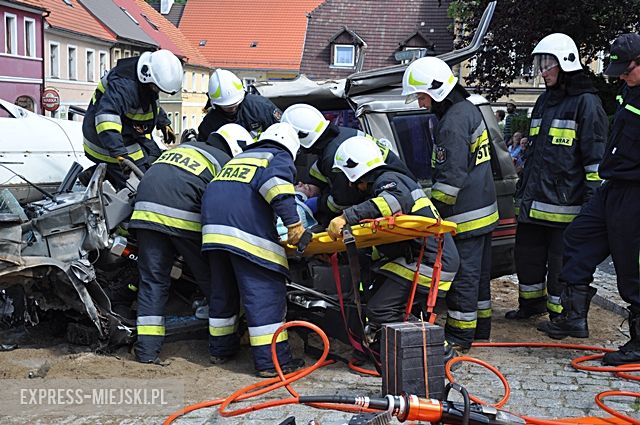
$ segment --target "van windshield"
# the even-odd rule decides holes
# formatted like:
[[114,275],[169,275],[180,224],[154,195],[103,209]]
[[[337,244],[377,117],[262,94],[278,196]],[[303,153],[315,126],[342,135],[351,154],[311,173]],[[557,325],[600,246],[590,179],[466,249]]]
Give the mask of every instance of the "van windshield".
[[432,177],[431,166],[431,157],[433,148],[435,128],[437,124],[437,119],[434,114],[423,113],[419,114],[399,114],[391,117],[391,124],[394,131],[401,157],[415,176],[421,182],[425,180],[430,181]]

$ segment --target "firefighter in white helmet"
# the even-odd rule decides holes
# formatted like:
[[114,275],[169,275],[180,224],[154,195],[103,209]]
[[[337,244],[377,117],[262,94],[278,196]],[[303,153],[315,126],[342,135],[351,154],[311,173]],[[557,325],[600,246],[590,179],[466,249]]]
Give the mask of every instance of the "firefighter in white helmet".
[[491,256],[491,232],[498,224],[498,210],[491,166],[491,152],[488,132],[481,113],[477,107],[467,100],[469,94],[459,84],[448,65],[439,58],[427,57],[412,62],[407,68],[403,76],[403,95],[407,95],[407,102],[418,100],[419,106],[431,110],[440,118],[435,133],[435,142],[432,153],[432,201],[444,219],[455,222],[458,226],[455,241],[460,258],[460,267],[446,299],[448,308],[445,335],[447,341],[462,351],[469,349],[474,338],[488,339],[490,334],[491,318],[490,278]]
[[[244,307],[255,366],[258,375],[263,377],[276,376],[270,348],[275,331],[284,323],[286,312],[286,279],[288,275],[288,261],[276,230],[276,214],[288,229],[287,243],[296,245],[305,231],[296,208],[294,184],[295,170],[294,162],[299,146],[298,136],[291,126],[285,123],[276,123],[262,133],[260,139],[230,161],[207,187],[202,204],[202,249],[209,261],[211,273],[211,288],[209,307],[210,354],[212,363],[224,363],[240,350],[238,327],[241,302]],[[279,335],[276,346],[279,361],[285,373],[301,368],[303,361],[292,357],[286,330]]]
[[332,218],[340,214],[346,207],[360,203],[364,200],[361,193],[350,186],[346,177],[341,173],[332,172],[335,153],[344,141],[355,136],[364,136],[376,142],[388,167],[393,167],[398,171],[413,178],[412,174],[398,156],[390,150],[388,142],[384,140],[378,140],[354,128],[339,126],[328,121],[319,110],[309,104],[295,104],[288,107],[282,115],[282,121],[292,125],[297,132],[304,152],[318,157],[308,170],[308,176],[302,176],[301,180],[319,187],[322,191],[318,204],[318,219],[325,224]]
[[216,69],[210,77],[208,91],[209,99],[206,107],[211,106],[208,111],[198,129],[198,140],[205,141],[210,134],[226,124],[233,123],[238,124],[246,129],[255,138],[269,126],[280,121],[283,112],[268,99],[259,95],[246,93],[241,80],[231,71],[223,69]]
[[160,113],[159,102],[159,92],[174,94],[181,89],[183,68],[179,59],[169,50],[159,50],[154,52],[144,52],[138,57],[127,58],[119,60],[116,66],[102,77],[92,98],[83,121],[84,149],[88,158],[97,163],[107,163],[107,177],[118,189],[124,186],[127,177],[120,167],[118,157],[129,158],[144,171],[148,167],[147,154],[142,147],[148,144]]
[[[576,44],[569,36],[561,33],[555,33],[542,38],[532,51],[534,68],[544,81],[546,90],[537,100],[532,112],[524,168],[515,196],[516,214],[518,222],[515,250],[515,261],[519,284],[519,307],[506,313],[507,319],[524,319],[546,313],[553,319],[562,313],[561,294],[565,285],[559,278],[563,261],[563,233],[602,182],[597,171],[604,152],[608,126],[608,120],[595,87],[583,70]],[[584,292],[585,301],[588,294]]]
[[[341,236],[341,232],[346,223],[354,227],[364,219],[370,219],[397,214],[411,214],[435,219],[439,218],[439,213],[415,179],[387,165],[377,145],[371,140],[362,136],[354,136],[343,142],[338,148],[334,156],[334,168],[338,170],[364,195],[365,201],[344,210],[342,214],[331,221],[328,231],[329,236],[335,239]],[[374,342],[372,346],[374,356],[379,360],[379,331],[384,323],[402,322],[416,268],[420,270],[418,279],[417,294],[413,306],[424,305],[432,280],[433,268],[437,253],[438,244],[435,238],[428,238],[421,264],[417,263],[422,241],[419,239],[377,247],[382,259],[372,267],[385,279],[374,279],[375,284],[367,301],[366,309],[367,329]],[[448,233],[443,242],[442,271],[440,277],[439,290],[444,292],[448,291],[458,269],[459,259],[453,238]],[[370,287],[369,282],[364,282],[366,287]]]

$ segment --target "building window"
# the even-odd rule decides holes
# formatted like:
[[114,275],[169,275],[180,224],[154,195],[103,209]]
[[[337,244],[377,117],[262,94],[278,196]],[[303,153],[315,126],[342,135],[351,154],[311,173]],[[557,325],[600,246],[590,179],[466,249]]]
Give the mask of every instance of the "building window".
[[201,75],[201,92],[203,93],[207,93],[208,89],[208,81],[205,74],[203,72]]
[[188,128],[187,125],[187,117],[188,116],[184,115],[182,117],[182,128],[184,129]]
[[55,78],[60,78],[60,60],[59,45],[56,43],[49,43],[49,71],[50,77]]
[[16,15],[5,13],[4,17],[5,31],[5,53],[9,54],[18,55],[17,46],[18,41],[17,30],[17,19]]
[[185,93],[187,90],[187,71],[183,72],[183,76],[182,89]]
[[68,46],[68,80],[77,80],[77,51],[76,47],[72,46]]
[[32,57],[36,57],[36,31],[35,20],[28,18],[24,18],[24,26],[25,52],[25,56]]
[[134,51],[132,54],[132,56],[136,57],[139,56],[140,56],[140,52],[138,51]]
[[99,64],[100,68],[99,72],[100,79],[107,71],[107,66],[108,62],[107,53],[105,52],[100,52],[99,55]]
[[193,72],[191,74],[191,86],[192,92],[196,92],[197,82],[196,78],[196,74],[197,73]]
[[131,57],[131,52],[128,50],[124,50],[124,58],[128,58]]
[[113,66],[115,66],[117,65],[117,61],[121,59],[121,50],[119,49],[114,49],[113,51],[114,61]]
[[340,67],[353,67],[355,64],[355,45],[344,45],[334,44],[334,56],[333,65]]
[[87,81],[95,81],[95,66],[94,51],[92,50],[87,50],[86,53],[86,73]]

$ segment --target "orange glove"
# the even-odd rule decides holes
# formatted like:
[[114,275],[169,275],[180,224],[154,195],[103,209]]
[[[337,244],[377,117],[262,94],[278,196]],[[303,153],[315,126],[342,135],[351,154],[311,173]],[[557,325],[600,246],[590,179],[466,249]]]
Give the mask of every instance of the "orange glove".
[[300,241],[300,239],[305,231],[305,229],[301,221],[297,222],[297,223],[287,226],[288,230],[287,240],[287,244],[294,246]]
[[342,229],[347,223],[346,219],[343,214],[339,216],[332,219],[327,230],[328,235],[332,240],[336,240],[342,236]]

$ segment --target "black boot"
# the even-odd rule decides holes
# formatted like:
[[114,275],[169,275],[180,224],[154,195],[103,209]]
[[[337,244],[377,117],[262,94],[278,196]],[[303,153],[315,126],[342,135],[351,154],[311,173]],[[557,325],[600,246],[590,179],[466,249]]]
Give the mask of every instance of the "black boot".
[[589,286],[582,285],[578,286],[573,286],[567,285],[563,291],[561,298],[563,309],[562,315],[543,328],[549,337],[556,339],[562,339],[568,336],[579,338],[588,338],[589,334],[588,329],[587,319],[590,302],[597,290]]
[[518,309],[509,311],[505,314],[505,318],[509,320],[522,320],[541,315],[547,313],[546,302],[546,298],[540,298],[527,303],[521,301]]
[[630,339],[627,343],[620,347],[618,351],[607,353],[603,357],[602,362],[604,365],[615,366],[623,365],[625,364],[640,363],[640,312],[635,313],[631,311],[629,313],[629,323]]

